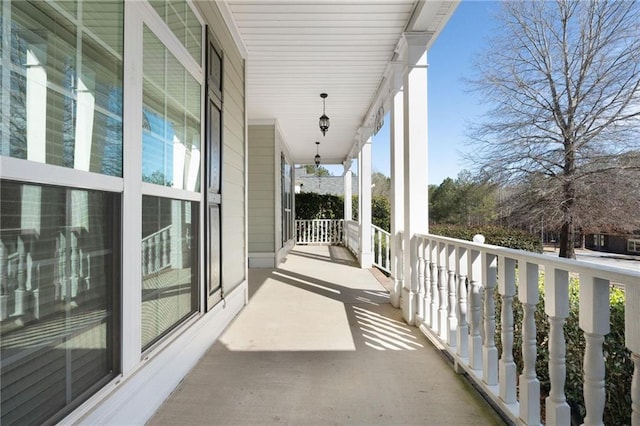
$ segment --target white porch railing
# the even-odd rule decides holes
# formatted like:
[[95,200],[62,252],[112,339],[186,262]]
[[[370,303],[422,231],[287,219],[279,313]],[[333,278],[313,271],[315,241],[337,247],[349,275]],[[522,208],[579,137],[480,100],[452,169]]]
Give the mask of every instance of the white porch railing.
[[344,220],[340,219],[317,219],[313,220],[295,220],[296,238],[296,244],[342,244],[344,240]]
[[385,272],[390,273],[390,233],[375,225],[371,225],[372,229],[372,247],[374,254],[374,259],[373,264]]
[[170,254],[172,225],[169,225],[142,239],[141,249],[142,253],[142,272],[143,276],[160,271],[171,266],[171,258]]
[[345,221],[345,228],[344,243],[347,248],[359,259],[359,243],[360,239],[359,230],[359,223],[355,221]]
[[[631,395],[633,411],[632,426],[640,426],[640,272],[628,271],[532,253],[430,235],[419,235],[416,240],[418,257],[415,261],[418,274],[418,311],[423,333],[441,344],[454,359],[456,371],[465,371],[515,423],[529,425],[540,424],[540,386],[535,369],[538,352],[534,314],[538,303],[543,303],[549,325],[549,356],[550,396],[546,398],[546,424],[570,425],[570,408],[565,399],[566,365],[566,343],[563,326],[569,314],[569,276],[579,276],[579,321],[586,343],[584,358],[584,401],[586,408],[585,425],[602,425],[605,402],[605,355],[603,351],[604,336],[609,333],[609,283],[623,284],[625,289],[625,343],[631,352],[635,370],[632,379]],[[518,298],[523,307],[522,346],[514,348],[514,297]],[[501,300],[501,330],[502,354],[496,348],[496,300],[499,296]],[[522,351],[524,367],[519,377],[513,355],[513,350]],[[544,301],[539,300],[539,280],[544,284]]]

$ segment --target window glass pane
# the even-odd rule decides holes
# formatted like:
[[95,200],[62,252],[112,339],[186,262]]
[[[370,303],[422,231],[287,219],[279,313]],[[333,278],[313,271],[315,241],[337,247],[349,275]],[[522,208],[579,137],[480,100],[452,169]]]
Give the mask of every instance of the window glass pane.
[[201,64],[201,54],[202,26],[193,12],[190,6],[183,0],[151,0],[151,4],[156,11],[187,50],[198,64]]
[[200,96],[201,86],[185,69],[150,30],[145,27],[144,40],[143,137],[143,150],[142,179],[146,182],[193,191],[200,191]]
[[142,342],[144,350],[197,309],[197,267],[198,203],[147,196],[143,196],[142,204],[143,212],[142,253]]
[[123,1],[82,2],[82,8],[77,8],[75,2],[13,1],[9,13],[2,16],[3,35],[10,34],[10,43],[3,43],[8,49],[2,51],[2,115],[9,118],[9,126],[3,125],[0,148],[0,155],[8,156],[115,176],[122,176],[122,95]]
[[38,424],[60,417],[107,380],[112,379],[119,369],[116,355],[119,351],[115,336],[119,334],[119,315],[114,311],[119,287],[117,227],[118,196],[108,193],[0,181],[0,296],[1,418],[1,424]]
[[281,188],[282,210],[282,246],[284,247],[289,240],[293,237],[292,233],[293,207],[293,199],[294,195],[292,191],[293,174],[293,170],[290,164],[287,160],[283,153],[281,156]]

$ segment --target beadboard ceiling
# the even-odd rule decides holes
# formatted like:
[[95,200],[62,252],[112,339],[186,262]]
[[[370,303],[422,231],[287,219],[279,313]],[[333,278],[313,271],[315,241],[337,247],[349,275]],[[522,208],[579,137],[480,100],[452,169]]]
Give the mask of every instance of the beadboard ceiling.
[[[384,100],[384,94],[379,94],[387,64],[394,59],[394,52],[404,31],[424,31],[433,33],[433,41],[455,9],[459,1],[357,0],[311,0],[267,1],[227,0],[223,5],[232,16],[237,32],[247,50],[247,108],[249,124],[277,120],[279,126],[295,163],[311,164],[316,151],[315,141],[320,141],[319,149],[323,164],[339,164],[346,160],[353,146],[360,138],[358,132],[368,135],[373,124],[372,117]],[[326,113],[332,121],[329,130],[324,138],[318,127],[318,119],[322,112],[321,92],[327,93]]]

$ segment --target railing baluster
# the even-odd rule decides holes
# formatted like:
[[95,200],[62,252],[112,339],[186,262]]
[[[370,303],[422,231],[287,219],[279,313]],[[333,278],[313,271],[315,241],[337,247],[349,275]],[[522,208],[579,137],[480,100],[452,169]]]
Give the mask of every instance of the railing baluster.
[[78,231],[72,230],[70,233],[70,277],[71,295],[71,299],[72,303],[75,303],[74,300],[77,296],[80,276],[79,278],[80,261],[78,241]]
[[424,284],[424,268],[425,264],[424,255],[424,240],[420,238],[416,241],[417,255],[417,281],[418,279],[417,288],[417,300],[416,313],[417,323],[424,320],[424,315],[425,311],[424,306],[425,289]]
[[583,389],[586,414],[583,425],[603,425],[603,417],[605,402],[605,365],[603,349],[604,336],[609,333],[609,281],[593,277],[587,277],[583,280],[581,275],[579,294],[579,325],[584,332],[586,344],[584,358],[584,385]]
[[456,250],[454,245],[448,244],[447,249],[448,289],[448,303],[447,310],[448,314],[447,321],[447,342],[451,348],[456,347],[457,337],[457,326],[456,307],[457,303],[456,296],[456,265],[457,261],[456,256]]
[[468,265],[467,248],[457,246],[456,251],[456,260],[458,275],[458,283],[456,311],[457,323],[457,355],[462,358],[468,358],[468,343],[469,335],[467,313],[467,288],[466,284],[468,272]]
[[326,243],[328,242],[328,221],[326,220],[324,220],[322,224],[322,235],[321,242]]
[[535,366],[537,357],[535,311],[539,300],[538,281],[538,265],[526,262],[519,261],[519,286],[518,297],[523,305],[522,338],[523,371],[519,378],[520,400],[520,418],[528,425],[540,424],[540,384],[537,378]]
[[431,292],[432,296],[431,303],[431,318],[430,325],[432,330],[438,333],[438,309],[439,305],[438,282],[438,270],[437,266],[438,244],[435,240],[430,240],[430,261],[429,266],[431,270],[430,278]]
[[550,393],[545,402],[545,415],[547,424],[556,425],[563,425],[570,424],[571,418],[571,411],[566,399],[565,391],[566,369],[566,344],[563,327],[566,319],[569,314],[569,277],[567,271],[554,269],[552,274],[547,275],[545,282],[545,311],[549,318],[550,327],[549,334],[549,363]]
[[8,276],[9,260],[8,249],[4,243],[3,239],[0,236],[0,321],[5,321],[8,317],[8,295],[9,291],[8,282]]
[[145,240],[143,240],[141,245],[142,267],[142,275],[144,276],[148,275],[149,272],[148,267],[148,242],[145,238]]
[[447,338],[447,273],[445,265],[446,265],[446,244],[443,243],[439,243],[438,264],[438,282],[439,304],[438,329],[440,338],[444,340]]
[[325,243],[330,243],[330,238],[329,240],[330,234],[330,221],[325,219],[323,227],[324,228],[323,241]]
[[497,256],[490,254],[483,254],[482,259],[483,264],[482,266],[485,279],[483,283],[484,289],[483,295],[484,299],[483,324],[484,328],[483,345],[483,381],[490,386],[494,386],[498,384],[498,351],[495,342],[496,323],[495,320],[495,302],[494,297],[497,280]]
[[58,300],[65,300],[67,297],[67,292],[68,282],[66,262],[67,254],[66,244],[67,244],[65,232],[61,231],[58,236],[59,247],[57,263],[58,267],[59,287],[60,294]]
[[378,242],[378,248],[377,252],[378,256],[376,259],[378,263],[378,264],[382,265],[382,232],[378,231],[377,230],[376,234]]
[[305,239],[307,244],[311,242],[312,240],[313,222],[311,221],[307,221],[306,226],[306,233]]
[[502,330],[501,336],[502,348],[502,355],[499,362],[499,396],[506,404],[516,403],[516,389],[517,373],[513,355],[514,330],[513,299],[516,291],[515,282],[515,260],[508,258],[500,257],[498,264],[499,269],[498,280],[499,292],[502,298],[501,316]]
[[424,298],[424,315],[423,320],[426,325],[429,326],[431,325],[431,304],[432,298],[431,277],[430,254],[430,241],[427,239],[423,239],[424,275],[424,279],[422,284],[421,284],[424,288],[425,293]]
[[14,291],[14,296],[15,300],[14,307],[14,315],[19,316],[23,315],[27,306],[26,279],[26,270],[27,266],[26,261],[26,249],[23,235],[17,236],[18,267],[17,270],[17,287]]
[[163,257],[162,268],[166,267],[170,265],[170,232],[168,228],[164,228],[166,229],[161,233],[163,248]]
[[476,250],[471,250],[469,258],[469,289],[470,315],[471,321],[470,325],[469,346],[469,366],[475,370],[482,370],[482,339],[480,331],[481,313],[481,282],[482,270],[481,253]]
[[385,263],[384,265],[386,269],[390,271],[391,270],[390,257],[390,234],[385,234],[385,240],[384,238],[386,250],[385,251]]
[[161,235],[158,232],[154,237],[155,256],[154,261],[154,271],[156,272],[160,270],[161,269],[162,253]]

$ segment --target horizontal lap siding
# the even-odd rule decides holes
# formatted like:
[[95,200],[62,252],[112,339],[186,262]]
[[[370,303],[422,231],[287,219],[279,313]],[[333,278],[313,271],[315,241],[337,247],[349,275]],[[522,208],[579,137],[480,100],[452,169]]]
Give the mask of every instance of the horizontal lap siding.
[[210,1],[199,1],[195,3],[215,35],[224,53],[223,100],[223,136],[222,159],[222,278],[224,291],[228,292],[245,280],[246,255],[245,238],[245,136],[244,61],[215,3]]
[[275,217],[275,189],[274,185],[275,175],[274,153],[275,147],[275,130],[273,125],[251,125],[248,130],[249,150],[248,162],[249,174],[249,252],[264,252],[273,253],[275,249],[275,231],[274,227]]

